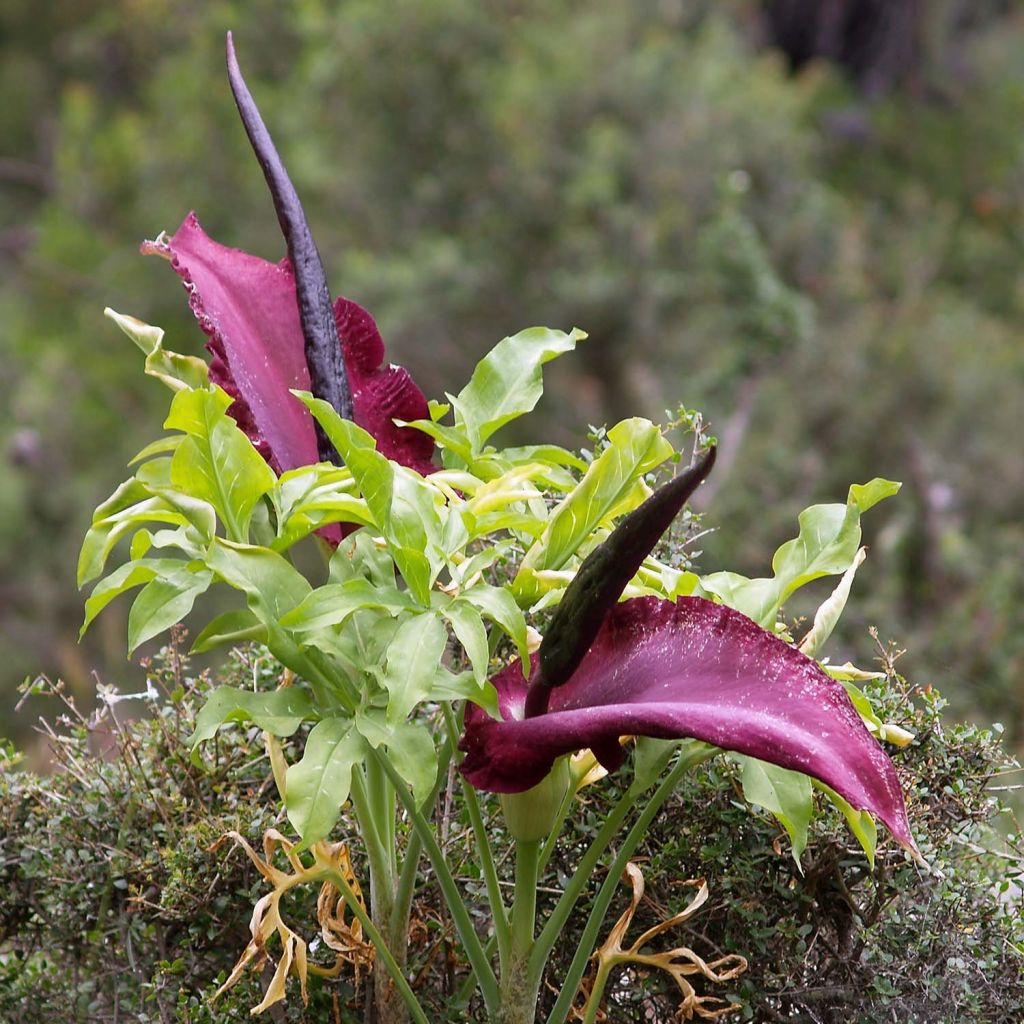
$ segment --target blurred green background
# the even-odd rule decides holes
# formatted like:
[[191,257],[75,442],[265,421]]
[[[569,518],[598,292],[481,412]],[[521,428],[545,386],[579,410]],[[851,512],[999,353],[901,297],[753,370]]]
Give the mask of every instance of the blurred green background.
[[223,70],[223,31],[233,28],[243,67],[305,203],[334,287],[374,311],[395,361],[408,366],[429,396],[460,388],[475,361],[503,336],[533,324],[586,328],[591,340],[548,373],[548,397],[528,429],[573,447],[585,442],[586,426],[637,413],[661,419],[681,402],[703,410],[723,445],[718,469],[701,497],[713,526],[699,565],[761,575],[807,503],[845,499],[847,485],[879,474],[906,482],[902,495],[870,515],[869,551],[832,658],[871,662],[870,623],[909,650],[900,667],[917,682],[941,687],[959,713],[1003,722],[1018,746],[1024,741],[1024,525],[1024,9],[1006,0],[719,0],[336,0],[174,0],[0,0],[0,686],[0,733],[25,735],[34,709],[13,710],[24,676],[49,672],[87,696],[94,677],[130,688],[141,675],[124,658],[124,622],[104,615],[86,644],[76,645],[82,598],[74,588],[76,553],[93,508],[126,474],[125,461],[158,433],[167,395],[141,372],[141,355],[101,314],[105,304],[166,328],[170,348],[198,353],[203,340],[168,265],[138,256],[138,242],[175,227],[193,207],[214,238],[276,260],[284,251],[263,181],[237,120]]

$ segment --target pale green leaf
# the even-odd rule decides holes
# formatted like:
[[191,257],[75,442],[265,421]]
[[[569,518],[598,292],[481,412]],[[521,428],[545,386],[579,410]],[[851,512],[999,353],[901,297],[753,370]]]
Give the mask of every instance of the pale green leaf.
[[119,567],[98,583],[85,603],[85,617],[78,636],[83,636],[95,617],[116,597],[132,588],[146,584],[163,574],[172,574],[184,567],[183,563],[176,559],[136,559]]
[[129,655],[136,650],[138,646],[184,619],[192,609],[195,599],[208,589],[214,574],[197,562],[188,566],[178,563],[178,567],[170,572],[163,572],[144,586],[134,601],[128,617],[127,631]]
[[437,444],[442,450],[454,454],[462,464],[466,464],[472,459],[472,444],[470,440],[462,430],[454,426],[443,425],[431,420],[402,421],[396,420],[397,425],[414,428],[432,437]]
[[182,434],[174,434],[159,439],[146,446],[130,460],[129,465],[138,463],[157,455],[175,451],[184,438]]
[[648,420],[636,418],[622,421],[608,432],[609,446],[591,465],[584,477],[553,511],[541,536],[527,552],[513,586],[518,595],[527,595],[529,571],[560,569],[576,554],[595,529],[638,506],[650,494],[641,477],[671,457],[673,449],[657,427]]
[[882,721],[875,713],[869,700],[862,690],[851,681],[846,679],[839,679],[842,684],[855,708],[868,729],[876,735],[880,733],[883,727]]
[[393,613],[415,607],[408,593],[401,591],[393,585],[378,588],[363,578],[354,578],[340,584],[328,583],[311,591],[298,605],[281,618],[281,626],[299,632],[306,632],[339,626],[356,611],[364,608],[383,609]]
[[262,624],[249,609],[237,609],[218,615],[202,629],[191,648],[191,652],[196,654],[203,653],[226,644],[235,645],[251,641],[265,642],[267,634],[266,626]]
[[356,481],[376,525],[387,541],[394,561],[410,589],[421,604],[429,605],[429,591],[445,563],[443,514],[445,503],[443,495],[425,482],[418,473],[390,461],[376,450],[374,440],[368,433],[349,421],[342,419],[327,403],[311,397],[308,393],[295,392],[320,423],[341,455]]
[[874,869],[875,855],[877,844],[877,827],[871,815],[866,811],[857,811],[837,793],[825,784],[817,780],[812,780],[812,785],[824,793],[829,799],[843,814],[851,831],[857,839],[863,849],[872,870]]
[[394,767],[411,788],[416,805],[422,808],[430,797],[437,777],[437,753],[431,732],[423,723],[401,721],[391,725],[391,734],[386,742],[388,755]]
[[475,453],[496,430],[513,419],[533,409],[543,393],[542,366],[560,354],[573,350],[577,342],[587,336],[575,328],[570,334],[545,328],[532,328],[501,341],[476,367],[468,384],[451,402],[455,412],[456,425],[464,431]]
[[228,722],[253,721],[259,728],[279,737],[291,736],[305,720],[314,717],[314,710],[309,692],[297,685],[268,692],[258,692],[228,687],[219,687],[213,690],[196,717],[194,730],[187,743],[194,748],[200,743],[213,737],[220,726]]
[[458,597],[441,605],[440,612],[450,624],[457,638],[462,645],[470,662],[477,684],[482,685],[487,679],[489,663],[489,651],[487,633],[479,610],[472,604]]
[[745,798],[749,803],[758,805],[773,813],[786,830],[791,842],[793,857],[799,868],[801,856],[807,844],[808,827],[813,815],[813,791],[809,777],[801,773],[770,764],[748,756],[733,754],[732,758],[742,766],[742,782]]
[[171,466],[171,483],[175,490],[210,503],[216,509],[232,541],[241,542],[247,538],[249,521],[256,503],[276,485],[276,478],[269,466],[226,412],[233,399],[218,388],[179,391],[172,401],[170,412],[164,424],[166,428],[180,430],[188,435],[175,451]]
[[799,651],[813,658],[819,652],[831,635],[846,605],[855,575],[866,556],[866,549],[861,546],[852,562],[831,594],[819,607],[815,614],[812,627],[799,643]]
[[721,572],[702,577],[701,586],[705,592],[719,597],[724,603],[744,613],[767,628],[773,625],[780,608],[797,589],[820,577],[845,573],[856,559],[862,535],[860,515],[879,501],[896,493],[900,484],[876,478],[868,484],[851,486],[847,504],[827,504],[812,506],[799,515],[800,534],[776,550],[772,563],[773,578],[749,579],[735,573]]
[[514,642],[526,673],[530,661],[529,654],[526,622],[522,611],[508,590],[481,583],[463,591],[458,598],[473,606],[484,616],[501,627]]
[[302,837],[302,847],[306,848],[327,835],[339,817],[342,804],[348,799],[353,768],[361,763],[367,752],[367,745],[350,718],[332,717],[321,721],[309,732],[302,759],[288,768],[286,776],[286,809],[290,823]]
[[202,359],[169,351],[163,348],[164,330],[127,315],[121,314],[108,307],[103,314],[113,321],[146,355],[145,372],[161,381],[171,389],[177,391],[189,388],[201,388],[207,385],[208,377],[208,366]]
[[161,496],[155,495],[145,486],[133,478],[120,486],[114,494],[96,510],[92,524],[83,542],[78,565],[78,585],[82,586],[100,575],[112,550],[121,539],[146,524],[163,523],[179,526],[191,526],[188,518]]
[[216,537],[207,556],[207,564],[224,582],[246,594],[249,607],[262,622],[276,625],[285,614],[300,603],[311,591],[311,585],[285,558],[269,549],[234,543]]
[[432,612],[414,616],[401,623],[387,649],[386,666],[381,681],[389,693],[388,720],[392,723],[402,721],[417,704],[431,695],[431,684],[444,654],[447,641],[447,631],[437,615]]

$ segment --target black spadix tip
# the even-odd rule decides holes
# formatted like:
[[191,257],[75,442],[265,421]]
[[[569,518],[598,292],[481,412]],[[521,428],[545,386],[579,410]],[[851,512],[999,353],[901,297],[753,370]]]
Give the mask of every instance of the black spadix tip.
[[[239,68],[231,31],[226,35],[226,57],[229,82],[242,121],[271,193],[294,273],[299,314],[313,395],[326,401],[345,419],[353,419],[352,399],[324,268],[299,198]],[[340,464],[340,457],[317,424],[318,452],[322,460]]]
[[711,446],[694,465],[658,489],[638,507],[622,519],[605,541],[587,556],[563,595],[538,651],[538,672],[527,695],[526,716],[531,717],[546,711],[550,689],[568,681],[593,642],[607,614],[676,516],[713,467],[717,449]]

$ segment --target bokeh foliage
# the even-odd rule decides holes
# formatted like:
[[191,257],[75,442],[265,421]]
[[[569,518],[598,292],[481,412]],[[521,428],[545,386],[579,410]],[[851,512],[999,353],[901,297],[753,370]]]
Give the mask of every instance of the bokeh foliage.
[[123,474],[124,461],[155,431],[159,405],[130,345],[99,314],[107,304],[166,327],[171,348],[197,351],[202,340],[169,268],[136,255],[136,241],[174,227],[191,207],[217,239],[276,259],[283,251],[261,177],[237,122],[222,71],[223,30],[234,28],[241,59],[305,202],[334,286],[374,311],[392,352],[434,396],[451,387],[497,339],[535,322],[590,331],[585,359],[553,373],[545,408],[549,439],[577,444],[587,424],[660,411],[681,401],[705,410],[724,448],[709,495],[720,532],[707,539],[702,567],[758,572],[801,506],[843,495],[847,481],[881,474],[908,483],[877,537],[844,638],[862,643],[866,624],[879,621],[909,646],[915,677],[939,682],[958,708],[1001,719],[1019,740],[1024,709],[1020,509],[1024,494],[1021,230],[1024,226],[1023,17],[1005,4],[980,4],[962,25],[943,3],[912,75],[868,103],[838,68],[813,63],[793,78],[782,56],[769,49],[754,0],[718,3],[504,0],[228,2],[133,0],[39,3],[5,0],[0,18],[0,176],[0,358],[8,400],[0,408],[0,431],[7,457],[0,493],[0,694],[29,672],[53,671],[84,692],[94,666],[106,678],[126,680],[121,625],[112,617],[88,648],[74,647],[80,608],[71,566],[92,507]]

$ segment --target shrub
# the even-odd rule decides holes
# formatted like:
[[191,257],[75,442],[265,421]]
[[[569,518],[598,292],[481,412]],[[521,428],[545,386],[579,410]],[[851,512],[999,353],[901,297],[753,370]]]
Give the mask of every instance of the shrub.
[[[679,909],[689,899],[681,881],[706,876],[712,897],[696,917],[656,941],[690,946],[707,959],[733,952],[749,958],[749,970],[733,983],[739,1019],[773,1021],[1017,1022],[1024,1013],[1024,927],[1015,909],[1024,875],[1019,829],[990,784],[1015,769],[1000,747],[997,731],[942,722],[943,699],[934,689],[913,687],[897,674],[885,651],[889,675],[867,686],[878,715],[912,723],[917,739],[896,758],[911,793],[910,818],[933,873],[920,871],[888,842],[879,847],[873,871],[836,814],[818,819],[798,868],[772,816],[749,813],[732,763],[721,757],[687,779],[654,824],[637,856],[648,892],[631,930],[636,934]],[[24,1022],[205,1022],[243,1020],[262,995],[252,973],[211,1007],[208,1001],[246,945],[249,908],[265,889],[246,857],[224,845],[213,852],[217,837],[234,828],[254,843],[277,822],[272,778],[258,731],[228,727],[197,764],[186,746],[195,710],[215,680],[192,671],[174,644],[148,666],[154,714],[134,721],[113,698],[86,720],[58,684],[36,683],[66,706],[48,734],[57,770],[46,778],[18,769],[14,747],[3,747],[0,816],[9,825],[0,841],[0,1019]],[[439,897],[429,882],[416,896],[410,971],[437,1021],[473,1018],[457,997],[464,966],[455,959]],[[667,977],[622,970],[607,990],[609,1019],[619,1022],[671,1019],[679,998]],[[274,1021],[359,1021],[362,1003],[351,972],[334,981],[312,981],[307,1008],[295,992],[271,1013]],[[619,792],[614,785],[594,788],[567,827],[549,871],[558,886]],[[258,647],[236,650],[215,682],[252,686],[253,676],[275,679],[280,668]],[[285,909],[290,924],[310,939],[315,932],[315,892],[299,890]],[[551,981],[557,983],[576,947],[572,924],[552,962]],[[467,845],[458,876],[468,889],[480,882]],[[456,858],[465,829],[451,819],[447,833]]]

